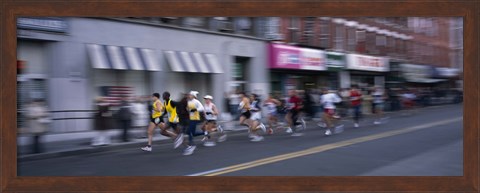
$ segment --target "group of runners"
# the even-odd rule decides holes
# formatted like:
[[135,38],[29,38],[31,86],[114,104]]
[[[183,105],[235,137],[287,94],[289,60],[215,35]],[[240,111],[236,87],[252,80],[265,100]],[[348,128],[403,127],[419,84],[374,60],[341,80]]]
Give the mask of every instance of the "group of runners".
[[[204,96],[205,103],[203,105],[197,98],[198,92],[192,91],[187,94],[178,102],[170,99],[170,93],[165,91],[162,95],[163,103],[160,99],[159,93],[155,93],[152,95],[153,105],[152,103],[153,109],[151,115],[151,120],[148,127],[148,141],[147,146],[140,148],[145,151],[152,151],[152,141],[155,128],[160,128],[161,134],[170,138],[173,140],[175,149],[183,145],[185,146],[184,155],[192,155],[196,147],[193,137],[198,136],[204,136],[203,140],[205,146],[214,146],[216,145],[214,137],[216,137],[216,141],[221,142],[225,141],[227,136],[224,132],[222,127],[218,125],[216,121],[219,113],[218,109],[212,101],[213,97],[209,95]],[[197,125],[201,124],[202,132],[197,132]],[[184,135],[188,134],[188,143],[184,143]],[[168,120],[165,124],[164,117]]]
[[[147,151],[152,151],[152,140],[155,128],[160,128],[161,134],[172,139],[175,149],[183,145],[185,148],[183,154],[188,155],[193,154],[196,148],[194,141],[194,136],[203,136],[202,140],[205,146],[215,146],[217,142],[222,142],[226,140],[227,136],[222,127],[216,122],[220,113],[213,101],[213,97],[209,95],[205,95],[203,104],[197,99],[198,91],[191,91],[184,96],[179,102],[170,99],[170,93],[165,91],[162,95],[163,103],[158,92],[152,95],[153,107],[151,118],[148,128],[148,144],[140,149]],[[240,113],[239,120],[239,124],[248,128],[248,134],[250,141],[255,142],[264,141],[264,135],[276,133],[281,129],[293,136],[303,136],[307,126],[305,121],[302,117],[304,107],[302,99],[295,90],[289,90],[287,99],[283,101],[276,99],[270,94],[266,100],[262,103],[258,95],[254,94],[248,95],[243,92],[240,93],[241,99],[238,109]],[[342,101],[342,98],[332,90],[324,89],[320,98],[320,102],[324,110],[322,114],[322,119],[317,125],[326,129],[325,135],[331,135],[343,131],[343,125],[339,123],[340,117],[336,110],[336,105]],[[361,105],[362,95],[357,86],[353,86],[349,93],[349,104],[353,111],[354,127],[359,127],[359,121],[361,113]],[[377,116],[374,124],[380,124],[384,112],[382,112],[385,95],[381,89],[376,87],[372,95],[374,108]],[[279,122],[281,113],[278,111],[286,111],[285,119],[287,126],[285,127]],[[265,108],[267,112],[268,128],[262,121],[262,109]],[[188,135],[188,142],[184,142],[184,134]],[[200,125],[201,131],[197,131],[197,125]],[[164,117],[169,121],[165,122]]]

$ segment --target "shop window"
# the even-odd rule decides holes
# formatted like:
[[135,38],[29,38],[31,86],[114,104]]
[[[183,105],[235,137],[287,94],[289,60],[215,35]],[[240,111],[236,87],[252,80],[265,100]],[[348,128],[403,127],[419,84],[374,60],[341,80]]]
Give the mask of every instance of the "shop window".
[[235,57],[234,63],[232,67],[232,76],[234,81],[236,81],[240,84],[245,84],[248,79],[249,79],[248,74],[248,66],[250,62],[250,58],[248,57]]

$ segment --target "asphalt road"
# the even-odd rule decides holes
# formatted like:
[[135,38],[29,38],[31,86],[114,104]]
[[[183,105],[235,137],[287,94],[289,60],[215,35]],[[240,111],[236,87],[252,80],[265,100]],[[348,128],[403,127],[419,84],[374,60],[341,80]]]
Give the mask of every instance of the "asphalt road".
[[163,142],[154,143],[153,152],[144,152],[137,148],[128,147],[101,152],[75,155],[64,157],[39,160],[21,161],[18,165],[18,175],[23,176],[182,176],[189,175],[200,176],[204,175],[213,176],[219,175],[228,176],[463,176],[463,109],[461,104],[434,107],[422,109],[412,115],[403,115],[399,113],[390,114],[388,122],[381,125],[373,125],[373,120],[368,119],[361,121],[361,128],[353,128],[352,122],[348,120],[342,122],[346,125],[345,132],[331,136],[325,136],[324,131],[311,122],[304,136],[298,137],[293,137],[288,134],[279,132],[268,136],[261,142],[250,142],[246,132],[240,132],[229,135],[228,140],[213,147],[205,147],[198,143],[197,149],[193,155],[187,156],[182,155],[183,148],[173,149],[171,143]]

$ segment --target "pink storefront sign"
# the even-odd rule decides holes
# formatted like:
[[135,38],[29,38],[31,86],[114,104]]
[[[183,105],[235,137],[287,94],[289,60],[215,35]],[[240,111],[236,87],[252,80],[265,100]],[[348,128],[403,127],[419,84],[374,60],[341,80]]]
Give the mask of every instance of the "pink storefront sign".
[[300,48],[292,46],[277,44],[269,44],[269,67],[273,69],[291,69],[314,70],[326,70],[326,56],[324,52],[325,51],[304,48]]

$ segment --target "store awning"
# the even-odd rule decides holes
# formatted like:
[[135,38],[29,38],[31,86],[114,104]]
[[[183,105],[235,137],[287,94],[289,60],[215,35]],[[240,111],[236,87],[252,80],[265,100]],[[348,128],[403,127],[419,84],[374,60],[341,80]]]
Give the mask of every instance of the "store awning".
[[420,83],[436,83],[441,82],[446,80],[443,79],[439,79],[423,78],[406,78],[407,82]]
[[172,71],[177,72],[182,72],[205,73],[224,73],[219,63],[216,55],[212,54],[208,54],[192,52],[174,51],[164,51],[167,60]]
[[87,48],[88,54],[92,64],[92,67],[96,69],[105,69],[128,70],[138,70],[157,71],[161,71],[160,66],[156,57],[154,50],[150,49],[139,48],[129,47],[111,46],[94,44],[87,44]]

